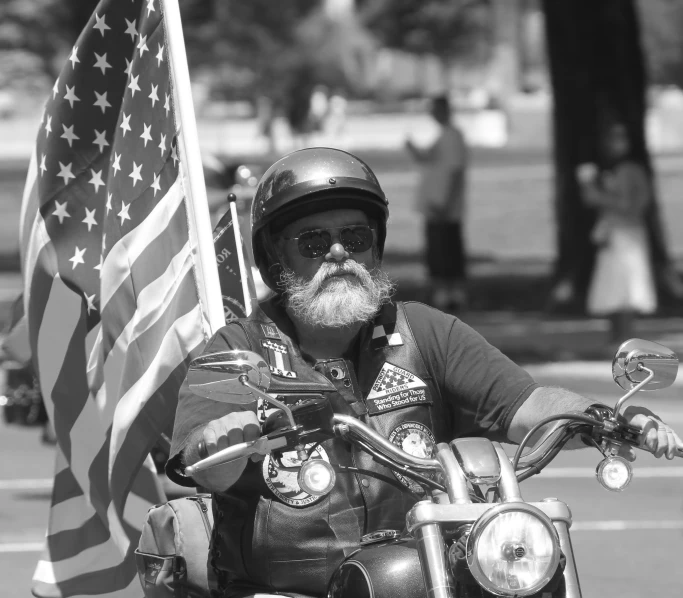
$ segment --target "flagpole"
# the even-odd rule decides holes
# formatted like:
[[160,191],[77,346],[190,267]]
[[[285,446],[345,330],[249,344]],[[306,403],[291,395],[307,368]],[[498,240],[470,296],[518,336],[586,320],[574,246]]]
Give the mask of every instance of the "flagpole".
[[188,66],[179,8],[177,0],[163,0],[163,18],[165,24],[170,71],[172,77],[177,130],[179,130],[178,141],[181,146],[181,166],[186,165],[190,192],[187,203],[190,240],[197,249],[195,262],[197,283],[200,296],[200,304],[206,305],[206,312],[211,334],[226,323],[221,300],[221,293],[212,235],[200,147],[198,139]]
[[228,198],[233,225],[239,265],[246,315],[249,316],[257,304],[256,294],[251,269],[251,264],[248,263],[243,251],[244,247],[241,234],[236,205],[236,196],[230,192]]

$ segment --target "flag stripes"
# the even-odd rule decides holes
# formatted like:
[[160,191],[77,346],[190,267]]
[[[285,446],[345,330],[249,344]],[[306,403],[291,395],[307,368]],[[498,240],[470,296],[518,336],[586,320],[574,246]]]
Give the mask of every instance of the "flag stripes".
[[115,292],[129,275],[128,264],[136,263],[146,248],[150,240],[155,238],[166,229],[172,216],[176,214],[184,199],[179,181],[176,180],[165,195],[158,203],[147,218],[125,237],[113,246],[106,258],[103,267],[108,276],[102,277],[100,302],[104,310]]
[[[49,416],[54,423],[58,446],[46,551],[35,570],[33,593],[40,597],[109,596],[140,595],[132,556],[146,510],[164,498],[148,453],[156,440],[172,424],[178,392],[190,360],[201,351],[207,337],[221,322],[220,293],[211,236],[197,233],[210,228],[200,168],[191,163],[200,154],[182,155],[188,145],[184,131],[194,130],[192,122],[176,122],[176,107],[186,105],[190,81],[172,84],[167,37],[168,12],[179,14],[174,0],[101,0],[60,74],[47,103],[25,187],[22,210],[22,250],[26,308],[32,352]],[[180,24],[170,27],[179,41]],[[94,27],[105,20],[107,29]]]

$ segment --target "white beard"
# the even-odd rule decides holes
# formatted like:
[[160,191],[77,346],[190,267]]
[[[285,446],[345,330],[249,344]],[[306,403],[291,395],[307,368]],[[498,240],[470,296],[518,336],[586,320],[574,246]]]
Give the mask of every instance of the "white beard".
[[[381,269],[375,269],[372,273],[356,261],[348,260],[343,263],[323,263],[313,278],[309,282],[295,275],[293,271],[285,267],[282,273],[280,283],[287,301],[287,306],[297,318],[309,325],[332,328],[337,328],[371,321],[384,303],[388,302],[395,289],[393,283]],[[356,276],[350,278],[333,275],[341,272],[347,272]]]

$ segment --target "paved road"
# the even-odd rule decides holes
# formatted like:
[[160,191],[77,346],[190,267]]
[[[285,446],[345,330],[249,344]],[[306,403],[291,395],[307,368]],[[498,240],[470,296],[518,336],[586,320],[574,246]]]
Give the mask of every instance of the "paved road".
[[[599,598],[615,596],[622,598],[639,598],[652,595],[679,596],[683,582],[683,570],[680,565],[680,555],[683,551],[683,460],[668,463],[641,452],[634,468],[634,482],[622,493],[611,493],[599,487],[592,473],[601,456],[590,450],[562,453],[543,474],[524,483],[522,489],[525,499],[536,500],[550,496],[557,497],[569,504],[574,515],[573,542],[585,598]],[[26,598],[29,594],[30,580],[40,549],[47,519],[53,450],[40,444],[37,431],[9,427],[0,422],[0,454],[4,456],[0,470],[0,575],[3,598]],[[573,364],[529,366],[531,373],[542,383],[567,386],[605,400],[617,399],[617,387],[609,383],[609,362],[599,364]],[[642,397],[642,401],[683,431],[683,384],[679,383],[671,389]]]

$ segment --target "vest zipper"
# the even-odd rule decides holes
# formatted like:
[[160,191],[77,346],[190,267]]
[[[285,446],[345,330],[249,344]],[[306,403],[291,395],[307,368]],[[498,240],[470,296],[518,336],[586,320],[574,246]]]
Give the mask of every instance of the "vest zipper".
[[200,511],[201,515],[209,541],[211,540],[211,527],[210,523],[208,519],[208,509],[204,501],[203,497],[186,497],[195,503],[198,507]]

